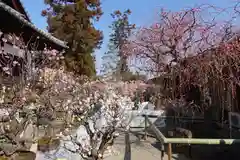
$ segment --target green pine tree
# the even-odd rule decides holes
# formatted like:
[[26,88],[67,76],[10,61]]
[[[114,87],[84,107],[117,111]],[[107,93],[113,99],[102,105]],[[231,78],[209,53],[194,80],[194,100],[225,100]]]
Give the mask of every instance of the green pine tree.
[[122,50],[123,45],[125,44],[127,40],[130,36],[132,31],[135,27],[135,25],[130,23],[128,18],[131,13],[132,12],[128,9],[127,11],[121,12],[118,10],[112,13],[111,15],[113,19],[112,25],[109,27],[112,29],[112,33],[110,34],[110,38],[108,46],[108,50],[103,57],[103,61],[102,72],[106,74],[106,71],[110,71],[115,75],[122,78],[127,74],[131,73],[130,72],[127,60],[127,56],[123,54]]

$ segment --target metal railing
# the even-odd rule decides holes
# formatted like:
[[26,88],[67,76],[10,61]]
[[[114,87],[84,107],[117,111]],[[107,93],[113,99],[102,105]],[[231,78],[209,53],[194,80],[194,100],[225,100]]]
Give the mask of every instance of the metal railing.
[[[148,116],[149,115],[143,115],[141,116],[145,117],[145,131],[144,136],[146,140],[147,136],[147,128],[149,128],[153,131],[155,135],[157,140],[161,143],[161,153],[162,153],[161,157],[163,158],[164,154],[164,145],[167,144],[168,148],[167,150],[168,160],[171,160],[172,158],[172,144],[188,144],[189,146],[190,151],[188,152],[191,152],[191,144],[197,144],[216,145],[223,145],[221,144],[230,145],[240,143],[240,139],[211,139],[193,138],[166,138],[162,132],[152,123]],[[149,123],[149,127],[148,125]]]

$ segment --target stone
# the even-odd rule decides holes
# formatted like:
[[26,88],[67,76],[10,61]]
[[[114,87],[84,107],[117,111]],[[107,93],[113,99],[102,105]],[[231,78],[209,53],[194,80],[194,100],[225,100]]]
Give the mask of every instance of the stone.
[[79,148],[79,146],[75,144],[69,140],[69,141],[62,142],[64,143],[64,147],[70,151],[74,152],[78,152],[77,151]]
[[11,160],[35,160],[36,156],[37,155],[33,152],[27,151],[25,152],[18,152],[14,153],[11,157]]
[[88,150],[90,145],[90,138],[87,132],[85,127],[82,125],[77,129],[76,134],[76,139],[77,143],[81,143],[81,144],[83,148],[84,149]]
[[42,152],[47,152],[52,150],[56,150],[61,144],[61,143],[60,139],[56,138],[48,137],[42,137],[42,138],[38,140],[38,150]]
[[0,147],[2,151],[3,151],[6,156],[9,156],[16,152],[19,148],[19,146],[11,144],[6,144],[8,143],[4,144],[0,144]]
[[20,135],[20,139],[25,140],[33,140],[34,138],[34,132],[35,132],[34,128],[35,126],[31,123],[27,125],[24,131],[22,131],[22,133]]
[[40,152],[37,152],[36,159],[34,160],[55,160],[59,159],[70,160],[83,160],[83,158],[78,153],[74,153],[61,146],[57,149],[49,152],[44,153]]
[[37,153],[37,147],[38,147],[37,143],[33,143],[30,148],[30,151],[36,153]]

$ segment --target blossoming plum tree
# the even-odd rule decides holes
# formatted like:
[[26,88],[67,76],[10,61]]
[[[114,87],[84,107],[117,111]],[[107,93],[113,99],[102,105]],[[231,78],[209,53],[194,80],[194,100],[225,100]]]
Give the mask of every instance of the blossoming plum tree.
[[[157,17],[156,22],[148,27],[140,27],[133,38],[132,37],[124,47],[124,51],[129,57],[137,69],[144,71],[152,76],[158,76],[162,77],[164,83],[162,84],[169,93],[170,100],[177,99],[189,99],[195,101],[197,98],[192,94],[193,98],[189,98],[189,89],[198,90],[200,96],[198,97],[199,105],[206,108],[214,104],[223,108],[232,108],[237,105],[236,99],[237,93],[236,88],[239,88],[239,39],[238,25],[232,22],[239,16],[239,2],[234,8],[226,9],[221,9],[214,6],[205,5],[176,12],[173,12],[162,9],[160,13]],[[236,14],[226,16],[226,20],[218,19],[221,15],[236,12]]]
[[[167,66],[172,66],[177,64],[183,59],[189,56],[194,56],[202,53],[208,49],[215,47],[221,43],[227,41],[232,35],[231,29],[232,29],[231,23],[219,23],[216,19],[216,14],[224,11],[220,9],[212,6],[204,5],[202,6],[183,10],[179,12],[173,12],[162,9],[160,13],[157,16],[156,22],[148,27],[140,27],[133,38],[125,45],[124,49],[124,53],[128,55],[137,68],[151,74],[159,74],[165,70]],[[207,10],[215,10],[211,12],[211,13]],[[230,31],[227,34],[226,31]],[[213,15],[212,13],[216,13]]]
[[120,82],[94,81],[96,82],[90,82],[83,85],[83,88],[88,88],[88,93],[84,96],[82,93],[81,102],[82,105],[87,106],[87,111],[78,118],[83,122],[78,128],[75,135],[68,135],[66,138],[67,143],[64,143],[64,146],[74,152],[80,153],[83,158],[103,159],[103,155],[106,150],[114,141],[118,133],[116,133],[118,128],[126,129],[128,128],[130,117],[127,117],[126,111],[134,107],[134,103],[131,98],[136,90],[140,88],[145,89],[146,85],[141,82],[132,82],[128,83]]
[[[8,103],[7,116],[11,116],[7,119],[19,119],[17,126],[23,126],[29,124],[37,128],[38,132],[35,136],[28,137],[28,141],[34,142],[36,139],[40,139],[39,134],[41,126],[48,126],[47,132],[43,136],[53,140],[57,137],[62,137],[63,144],[68,148],[65,142],[66,137],[71,139],[67,141],[76,145],[75,151],[85,158],[90,158],[97,159],[101,158],[108,145],[112,143],[115,137],[117,128],[122,127],[126,129],[128,122],[124,114],[127,109],[131,109],[134,105],[131,98],[136,90],[140,88],[143,89],[147,86],[142,81],[130,82],[116,82],[104,80],[91,81],[88,77],[82,76],[76,76],[73,72],[68,72],[62,67],[59,64],[63,58],[61,54],[54,50],[48,50],[47,48],[40,52],[32,52],[36,67],[29,70],[34,78],[28,78],[22,86],[17,85],[11,88],[3,86],[1,92],[1,103],[4,107]],[[57,114],[59,111],[64,112],[65,116],[60,117],[64,124],[61,126],[60,133],[54,129],[58,119]],[[13,150],[7,156],[10,156],[16,152],[22,147],[20,144],[21,139],[10,139],[11,143],[17,143],[19,147],[12,146]],[[8,69],[1,69],[9,76],[13,76],[11,73],[13,65],[8,65]],[[4,130],[1,134],[6,135],[13,132],[12,130]],[[24,113],[29,116],[24,118],[14,113],[20,114]],[[25,48],[23,44],[18,46],[23,53]],[[0,148],[6,156],[6,151],[2,146]],[[29,69],[23,65],[24,73]],[[21,64],[21,61],[11,64]],[[9,91],[14,95],[8,96]],[[43,142],[38,140],[39,146]],[[77,129],[76,134],[72,133]],[[24,137],[24,127],[22,129]],[[5,113],[0,115],[4,117]],[[56,148],[58,145],[51,149]],[[29,134],[33,132],[32,130]]]

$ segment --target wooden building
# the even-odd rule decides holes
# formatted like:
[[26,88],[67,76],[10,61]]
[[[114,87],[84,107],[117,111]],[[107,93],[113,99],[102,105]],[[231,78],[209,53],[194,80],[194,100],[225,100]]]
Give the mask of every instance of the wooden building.
[[2,73],[4,67],[10,65],[13,61],[17,60],[21,64],[13,68],[12,75],[15,77],[19,76],[19,69],[22,69],[23,61],[27,63],[27,68],[31,69],[33,66],[32,57],[34,52],[38,52],[42,51],[47,48],[50,49],[54,49],[60,52],[68,48],[66,43],[54,37],[50,34],[42,30],[37,28],[31,21],[27,13],[20,0],[0,0],[0,21],[1,19],[0,26],[0,57],[0,69]]

